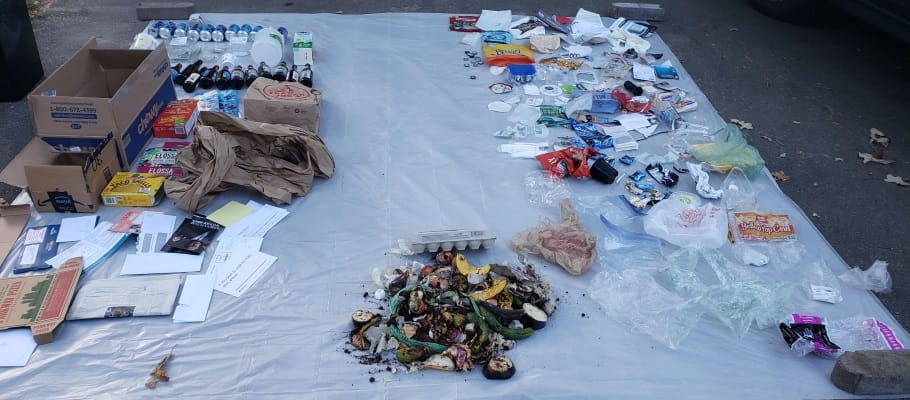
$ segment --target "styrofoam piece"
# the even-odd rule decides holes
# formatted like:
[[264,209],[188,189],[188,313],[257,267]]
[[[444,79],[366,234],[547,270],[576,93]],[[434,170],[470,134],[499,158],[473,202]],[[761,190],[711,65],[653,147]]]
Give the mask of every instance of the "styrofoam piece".
[[493,247],[496,238],[491,232],[484,230],[456,229],[458,230],[444,230],[419,232],[412,235],[410,246],[411,251],[418,253],[426,252],[449,251],[455,250],[462,251],[467,249],[476,250],[482,248],[489,249]]

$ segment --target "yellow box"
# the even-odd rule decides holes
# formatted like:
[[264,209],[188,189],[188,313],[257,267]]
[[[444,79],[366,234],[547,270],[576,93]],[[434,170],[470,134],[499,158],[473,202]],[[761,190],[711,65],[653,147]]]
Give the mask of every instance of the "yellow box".
[[164,191],[162,187],[165,179],[164,175],[158,174],[127,172],[118,172],[101,193],[103,204],[107,206],[145,206],[149,207],[157,205],[164,196]]

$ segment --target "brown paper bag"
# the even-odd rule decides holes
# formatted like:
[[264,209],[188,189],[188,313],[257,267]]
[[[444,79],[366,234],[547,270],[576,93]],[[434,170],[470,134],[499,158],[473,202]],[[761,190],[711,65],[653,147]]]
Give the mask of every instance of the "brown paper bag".
[[174,201],[178,207],[189,212],[194,212],[209,202],[215,194],[234,186],[242,186],[254,189],[277,204],[288,204],[294,195],[305,195],[309,190],[315,177],[330,178],[334,170],[334,159],[325,145],[315,132],[289,125],[260,123],[232,117],[222,113],[203,111],[199,116],[192,144],[180,150],[177,159],[178,165],[186,171],[183,177],[166,181],[164,187],[168,197]]

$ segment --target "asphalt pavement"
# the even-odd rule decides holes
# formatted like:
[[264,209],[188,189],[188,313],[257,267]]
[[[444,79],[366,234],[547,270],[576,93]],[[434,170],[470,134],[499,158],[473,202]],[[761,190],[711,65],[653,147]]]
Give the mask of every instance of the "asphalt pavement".
[[[907,200],[910,188],[883,181],[888,174],[910,178],[910,131],[904,117],[910,118],[910,46],[894,40],[847,15],[833,10],[819,10],[819,20],[807,25],[788,24],[767,17],[753,10],[745,0],[663,1],[667,20],[656,23],[662,36],[724,118],[751,122],[755,129],[746,131],[749,141],[761,151],[771,171],[782,171],[789,179],[778,184],[800,206],[849,265],[869,266],[876,259],[888,260],[894,283],[893,293],[878,296],[904,327],[910,329],[910,261],[906,247],[910,242]],[[52,72],[92,36],[98,37],[102,47],[127,47],[133,35],[147,24],[135,19],[134,3],[120,0],[57,0],[33,24],[45,71]],[[477,1],[429,1],[349,0],[330,2],[221,0],[195,2],[197,12],[256,12],[335,13],[418,12],[477,13],[492,3]],[[5,166],[34,134],[26,101],[0,104],[0,166]],[[610,2],[496,1],[495,9],[511,8],[514,14],[532,14],[539,9],[572,17],[579,7],[607,15]],[[876,155],[895,160],[892,165],[864,164],[857,153],[875,153],[869,142],[869,128],[877,128],[891,140],[889,146]],[[9,187],[0,193],[9,197]]]

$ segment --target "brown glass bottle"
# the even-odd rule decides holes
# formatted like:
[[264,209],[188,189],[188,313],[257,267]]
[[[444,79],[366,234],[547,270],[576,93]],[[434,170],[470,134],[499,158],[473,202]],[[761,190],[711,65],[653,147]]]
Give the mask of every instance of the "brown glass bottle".
[[210,68],[204,70],[199,80],[199,87],[203,89],[211,89],[214,85],[214,79],[220,67],[216,65]]
[[198,60],[195,62],[185,67],[177,76],[174,80],[174,83],[179,85],[184,83],[187,78],[198,70],[202,66],[203,60]]

